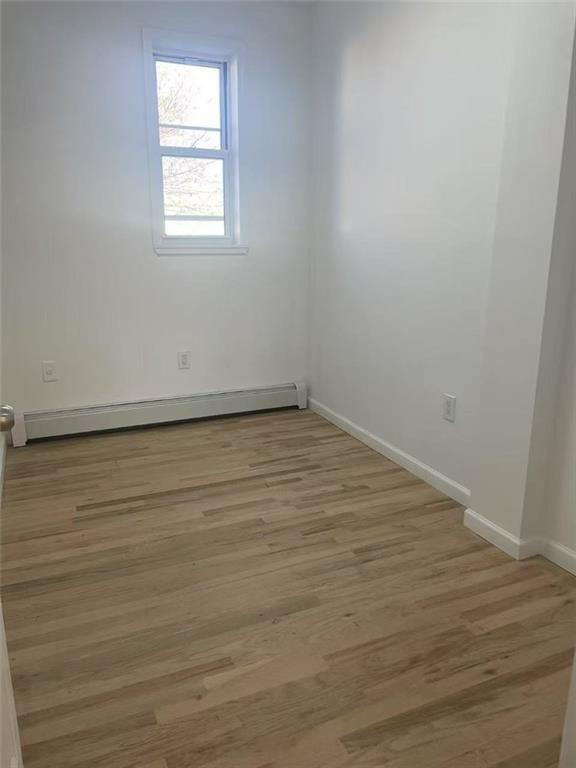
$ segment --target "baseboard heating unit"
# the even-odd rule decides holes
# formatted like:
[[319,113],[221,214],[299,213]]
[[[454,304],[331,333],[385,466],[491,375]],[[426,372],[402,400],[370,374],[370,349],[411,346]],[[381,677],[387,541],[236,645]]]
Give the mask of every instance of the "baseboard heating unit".
[[23,446],[27,440],[89,432],[197,419],[207,417],[297,406],[302,409],[307,407],[307,386],[300,382],[242,390],[215,392],[134,402],[128,402],[68,409],[30,412],[17,415],[17,422],[12,434],[13,446]]

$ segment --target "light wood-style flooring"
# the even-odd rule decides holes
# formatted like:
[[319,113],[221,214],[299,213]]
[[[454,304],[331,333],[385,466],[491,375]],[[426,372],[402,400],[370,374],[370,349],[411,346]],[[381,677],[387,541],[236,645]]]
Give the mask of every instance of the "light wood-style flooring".
[[552,768],[556,766],[576,630],[576,579],[540,558],[518,563],[462,527],[462,507],[311,412],[287,411],[31,444],[8,452],[2,522],[2,596],[26,768],[476,768]]

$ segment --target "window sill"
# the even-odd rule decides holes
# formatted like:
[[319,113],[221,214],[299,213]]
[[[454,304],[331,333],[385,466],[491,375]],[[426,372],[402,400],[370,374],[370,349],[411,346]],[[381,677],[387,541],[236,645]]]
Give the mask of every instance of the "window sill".
[[246,255],[249,251],[249,247],[236,245],[230,246],[206,245],[198,246],[155,246],[155,251],[158,256],[216,256],[239,255]]

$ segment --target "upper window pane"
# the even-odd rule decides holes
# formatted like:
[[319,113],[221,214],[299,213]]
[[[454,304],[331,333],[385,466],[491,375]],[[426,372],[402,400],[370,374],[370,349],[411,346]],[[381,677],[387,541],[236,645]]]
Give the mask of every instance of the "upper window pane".
[[161,145],[209,149],[220,149],[222,144],[221,139],[221,67],[156,60],[156,73]]

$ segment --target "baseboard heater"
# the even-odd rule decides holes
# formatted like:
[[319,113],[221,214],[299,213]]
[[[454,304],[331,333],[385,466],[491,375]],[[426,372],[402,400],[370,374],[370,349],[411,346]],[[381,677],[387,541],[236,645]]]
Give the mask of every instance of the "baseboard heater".
[[24,445],[27,440],[89,432],[197,419],[215,416],[297,406],[301,408],[307,408],[307,394],[306,385],[302,383],[286,384],[242,390],[204,393],[194,395],[57,410],[31,412],[20,414],[12,434],[12,441],[15,446]]

